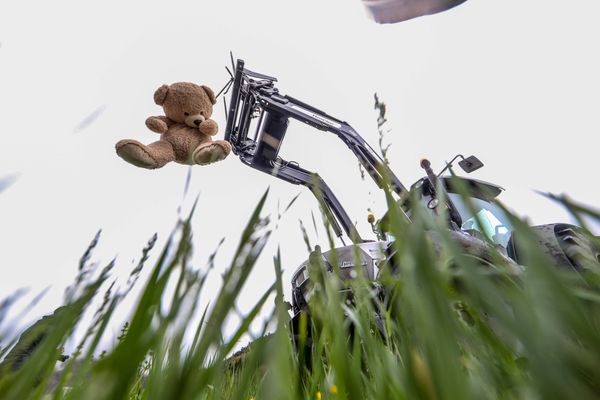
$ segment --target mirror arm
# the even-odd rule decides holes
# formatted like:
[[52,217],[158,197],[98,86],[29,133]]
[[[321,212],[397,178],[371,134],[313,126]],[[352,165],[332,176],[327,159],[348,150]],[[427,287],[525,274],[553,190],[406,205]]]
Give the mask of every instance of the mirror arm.
[[461,154],[457,154],[450,162],[446,162],[446,166],[437,174],[437,177],[440,177],[445,171],[449,169],[452,165],[459,157],[463,160],[466,158]]

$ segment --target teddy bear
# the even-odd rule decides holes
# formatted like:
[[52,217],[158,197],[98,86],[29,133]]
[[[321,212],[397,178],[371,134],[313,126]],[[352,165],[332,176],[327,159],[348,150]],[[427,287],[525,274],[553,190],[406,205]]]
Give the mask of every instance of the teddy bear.
[[212,141],[212,137],[218,132],[218,125],[214,120],[210,119],[216,99],[214,93],[208,86],[185,82],[180,82],[169,85],[163,85],[154,92],[154,103],[163,107],[165,115],[149,117],[145,123],[149,129],[161,135],[159,140],[147,145],[132,139],[121,140],[115,145],[118,156],[129,163],[142,168],[153,169],[160,168],[172,161],[190,165],[196,164],[204,165],[223,160],[231,152],[231,146],[227,141],[221,140]]

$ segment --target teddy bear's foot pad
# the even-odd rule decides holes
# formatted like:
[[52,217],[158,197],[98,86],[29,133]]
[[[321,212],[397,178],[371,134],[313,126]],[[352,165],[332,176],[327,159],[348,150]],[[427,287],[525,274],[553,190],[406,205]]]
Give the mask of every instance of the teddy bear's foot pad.
[[231,150],[231,145],[226,141],[217,141],[207,144],[203,145],[195,150],[192,157],[193,157],[194,163],[201,165],[205,165],[213,163],[222,160],[228,156]]
[[146,146],[134,140],[121,140],[116,145],[116,151],[119,157],[120,157],[129,163],[142,168],[151,169],[155,169],[161,167],[160,162],[149,154],[146,148]]

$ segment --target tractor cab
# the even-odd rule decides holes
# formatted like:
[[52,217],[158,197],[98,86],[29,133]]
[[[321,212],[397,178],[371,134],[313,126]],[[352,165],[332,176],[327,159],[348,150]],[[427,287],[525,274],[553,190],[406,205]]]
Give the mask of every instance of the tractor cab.
[[[505,214],[495,201],[504,189],[498,185],[470,178],[456,176],[452,170],[453,163],[459,158],[463,159],[458,163],[465,172],[470,173],[482,167],[483,163],[474,156],[464,157],[458,154],[439,174],[434,174],[427,160],[423,160],[421,165],[425,170],[427,175],[416,182],[410,187],[410,195],[402,201],[402,210],[410,217],[412,213],[411,209],[414,205],[410,202],[417,198],[421,206],[435,214],[447,213],[451,227],[488,242],[507,248],[513,230],[509,221]],[[387,213],[379,222],[379,235],[386,240],[394,240],[389,231]],[[452,176],[441,176],[447,170],[452,172]],[[445,199],[444,203],[440,205],[441,199]],[[444,192],[440,196],[439,190]]]
[[[506,248],[512,232],[511,224],[503,211],[494,201],[504,189],[491,183],[468,178],[453,176],[455,177],[442,177],[440,180],[445,189],[448,202],[452,204],[458,215],[457,225],[459,229],[474,236],[486,239],[496,244]],[[432,190],[428,179],[424,178],[415,183],[410,191],[416,191],[418,200],[424,207],[432,212],[436,212],[439,201]],[[460,193],[461,187],[469,195],[464,197]],[[410,208],[405,210],[410,214]]]

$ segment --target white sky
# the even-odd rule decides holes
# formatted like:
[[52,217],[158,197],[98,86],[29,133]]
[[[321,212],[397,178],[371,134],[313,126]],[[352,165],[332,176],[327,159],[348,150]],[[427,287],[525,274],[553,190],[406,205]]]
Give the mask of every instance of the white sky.
[[[594,0],[470,1],[448,12],[385,27],[368,20],[359,0],[247,1],[12,1],[0,3],[0,105],[4,144],[0,147],[0,177],[19,172],[21,178],[0,196],[0,299],[25,285],[35,292],[52,285],[39,310],[47,313],[60,302],[63,289],[75,276],[77,261],[96,231],[103,228],[103,237],[95,258],[106,261],[118,254],[117,273],[126,275],[149,237],[157,231],[161,245],[174,225],[188,167],[174,163],[154,172],[133,167],[115,156],[114,142],[126,137],[148,143],[158,138],[143,125],[147,116],[163,114],[153,101],[153,91],[164,82],[189,81],[211,85],[217,92],[228,79],[223,65],[229,65],[229,50],[246,61],[247,68],[279,77],[279,89],[348,122],[375,147],[377,142],[376,117],[372,103],[375,90],[388,105],[391,167],[407,186],[422,175],[417,161],[427,156],[437,169],[457,153],[478,155],[487,166],[472,176],[500,184],[509,191],[502,196],[510,206],[536,223],[569,221],[562,209],[532,193],[532,189],[568,194],[586,204],[599,205],[600,187],[596,182],[599,129],[600,58],[598,51],[600,4]],[[240,309],[249,308],[274,279],[272,257],[281,246],[288,293],[290,274],[307,256],[297,220],[303,219],[313,242],[325,244],[323,233],[317,238],[312,227],[310,212],[318,213],[316,202],[306,189],[281,182],[244,166],[232,155],[225,161],[208,167],[194,166],[186,209],[200,192],[199,208],[194,218],[197,263],[201,267],[222,237],[227,237],[217,262],[221,272],[228,263],[242,229],[258,199],[268,186],[272,189],[265,212],[276,215],[299,191],[303,194],[279,224],[243,295]],[[356,161],[340,140],[292,122],[281,155],[323,175],[366,237],[370,231],[365,219],[368,206],[383,214],[383,199],[372,182],[361,183]],[[225,124],[222,104],[217,104],[214,116],[223,132]],[[216,293],[219,281],[217,274],[202,303]],[[97,117],[87,126],[80,126],[93,113]]]

